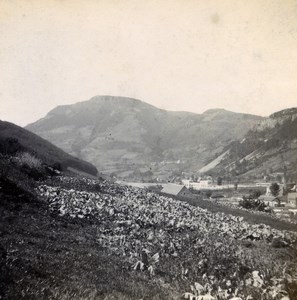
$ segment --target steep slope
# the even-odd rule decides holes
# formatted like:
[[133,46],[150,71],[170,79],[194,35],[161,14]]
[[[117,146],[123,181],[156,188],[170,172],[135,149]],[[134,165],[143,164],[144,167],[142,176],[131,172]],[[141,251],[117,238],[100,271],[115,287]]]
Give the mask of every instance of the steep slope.
[[67,170],[69,168],[95,176],[97,175],[97,169],[91,164],[87,162],[81,160],[66,153],[46,140],[29,131],[9,122],[0,121],[0,154],[7,155],[13,155],[19,152],[28,152],[32,154],[39,159],[44,163],[50,166],[57,166],[63,170]]
[[160,109],[135,99],[107,96],[97,96],[88,101],[77,103],[73,105],[59,106],[48,113],[46,117],[26,127],[71,154],[90,161],[101,171],[105,173],[115,173],[124,177],[136,177],[179,173],[183,170],[197,170],[204,165],[206,161],[219,152],[233,140],[242,138],[249,128],[256,124],[262,118],[257,116],[235,113],[220,109],[210,110],[201,115],[187,112],[173,112]]
[[224,174],[228,173],[233,176],[238,175],[248,177],[260,177],[264,175],[270,175],[277,172],[286,172],[289,178],[295,179],[297,176],[297,108],[292,108],[280,111],[273,114],[268,118],[258,123],[254,128],[249,131],[241,141],[234,142],[223,150],[228,152],[218,164],[214,165],[212,172],[217,173]]

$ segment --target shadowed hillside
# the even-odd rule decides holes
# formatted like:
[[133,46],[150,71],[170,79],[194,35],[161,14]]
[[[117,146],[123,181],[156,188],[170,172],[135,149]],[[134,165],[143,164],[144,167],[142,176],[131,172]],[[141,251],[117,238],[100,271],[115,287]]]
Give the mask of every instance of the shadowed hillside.
[[42,163],[60,170],[66,170],[70,168],[95,176],[97,175],[97,169],[91,164],[81,160],[66,153],[46,140],[29,131],[9,122],[0,121],[0,154],[5,155],[14,155],[28,152],[38,159],[42,160]]

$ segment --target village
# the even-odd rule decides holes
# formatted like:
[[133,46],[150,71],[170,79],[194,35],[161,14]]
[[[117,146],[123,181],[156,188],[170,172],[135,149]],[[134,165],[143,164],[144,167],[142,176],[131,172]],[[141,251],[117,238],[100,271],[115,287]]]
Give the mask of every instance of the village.
[[264,177],[253,182],[252,181],[239,183],[237,180],[232,183],[230,181],[226,182],[220,177],[215,178],[211,176],[207,176],[193,177],[183,173],[184,179],[179,178],[170,182],[147,183],[130,182],[118,181],[118,183],[127,184],[136,187],[160,192],[162,194],[173,196],[179,198],[201,199],[222,205],[246,209],[252,212],[265,212],[271,214],[276,217],[284,220],[297,223],[297,188],[296,181],[290,180],[288,181],[284,173],[280,173],[272,174],[271,178]]

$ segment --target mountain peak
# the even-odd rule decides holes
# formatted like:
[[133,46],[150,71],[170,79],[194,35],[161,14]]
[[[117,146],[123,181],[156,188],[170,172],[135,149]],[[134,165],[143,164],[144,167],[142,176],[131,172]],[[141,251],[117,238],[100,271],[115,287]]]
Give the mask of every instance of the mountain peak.
[[143,101],[135,98],[128,97],[122,96],[102,95],[97,95],[88,100],[76,103],[79,104],[83,104],[100,102],[101,103],[108,104],[135,105],[141,105],[145,106],[154,107],[154,106]]
[[119,176],[133,178],[145,176],[147,168],[159,176],[169,176],[171,170],[176,167],[174,161],[183,161],[183,170],[200,169],[203,163],[216,153],[220,149],[228,144],[231,139],[242,139],[243,136],[261,117],[249,116],[243,119],[242,114],[233,113],[223,109],[214,109],[207,111],[203,117],[199,114],[184,112],[174,112],[157,108],[147,103],[133,98],[112,96],[96,96],[87,101],[61,107],[56,111],[52,111],[48,117],[31,124],[27,128],[58,145],[66,152],[94,163],[103,174],[115,173]]
[[279,111],[274,113],[269,116],[271,118],[278,118],[287,116],[296,115],[297,113],[297,107],[292,107],[294,108],[290,108]]
[[84,102],[93,101],[116,101],[123,100],[129,102],[141,102],[143,101],[134,98],[122,96],[104,95],[97,95]]
[[220,108],[213,108],[215,109],[210,109],[206,110],[203,114],[210,114],[225,113],[231,113],[230,111]]

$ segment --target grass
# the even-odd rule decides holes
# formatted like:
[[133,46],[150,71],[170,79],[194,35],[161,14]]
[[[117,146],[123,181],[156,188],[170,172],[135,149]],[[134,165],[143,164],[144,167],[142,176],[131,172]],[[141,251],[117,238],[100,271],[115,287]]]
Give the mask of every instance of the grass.
[[[219,285],[225,289],[227,277],[231,280],[233,292],[237,284],[249,277],[253,270],[260,270],[268,283],[274,277],[280,278],[284,274],[296,274],[297,251],[294,247],[274,248],[264,240],[255,241],[235,239],[227,235],[216,235],[217,227],[212,231],[210,223],[207,239],[200,243],[204,238],[205,231],[185,229],[180,230],[163,228],[158,225],[154,232],[157,236],[161,229],[165,232],[164,243],[166,247],[161,250],[159,241],[151,247],[162,254],[153,276],[146,271],[134,271],[129,256],[123,256],[120,251],[114,251],[111,244],[106,245],[100,240],[104,231],[109,228],[120,229],[112,226],[118,219],[111,220],[109,215],[101,215],[102,219],[72,218],[66,215],[60,216],[55,210],[51,211],[44,198],[37,196],[34,189],[40,183],[33,180],[12,164],[8,176],[0,178],[0,299],[125,299],[167,299],[180,299],[182,293],[190,291],[190,285],[197,281],[205,286],[212,275],[219,281],[210,283],[216,289]],[[131,190],[108,183],[64,177],[50,177],[44,183],[60,187],[60,198],[62,194],[61,188],[74,191],[95,192],[113,198],[115,208],[120,208],[124,201],[120,197]],[[228,212],[238,216],[237,212],[246,213],[249,222],[253,222],[252,217],[258,216],[239,210],[230,212],[228,207],[220,206],[208,201],[186,199],[194,205],[207,205],[209,210],[216,212],[226,208]],[[146,234],[152,229],[145,227],[141,227],[134,235],[127,231],[127,240],[129,235],[129,243],[147,244]],[[297,282],[285,282],[284,286],[292,299],[297,298]],[[242,287],[245,294],[252,294],[256,300],[260,294],[250,287]],[[128,201],[147,201],[144,193],[140,192]],[[167,246],[172,242],[174,251],[179,254],[174,257]],[[104,237],[115,237],[115,233],[112,231]],[[174,208],[169,206],[164,209],[164,213]],[[272,299],[265,295],[263,300]],[[284,226],[282,222],[275,227]],[[158,203],[152,203],[152,208]]]
[[96,167],[89,163],[72,156],[60,149],[44,139],[29,131],[9,122],[5,122],[0,120],[0,153],[4,154],[15,155],[19,152],[27,152],[39,159],[44,163],[48,165],[54,166],[58,166],[65,171],[69,167],[71,167],[78,170],[95,176],[97,175],[97,171]]
[[276,229],[281,230],[297,231],[297,224],[293,224],[273,217],[268,214],[258,214],[237,208],[218,204],[212,201],[202,199],[198,197],[194,199],[181,197],[171,197],[179,200],[184,201],[194,206],[197,206],[208,210],[214,213],[223,212],[223,213],[241,217],[246,221],[251,224],[264,224]]
[[131,271],[130,266],[120,258],[110,253],[96,242],[97,226],[89,222],[68,218],[63,218],[49,213],[46,204],[31,198],[26,200],[22,197],[6,196],[1,195],[0,212],[0,275],[0,299],[165,299],[170,291],[164,288],[161,283],[148,280],[147,275]]

